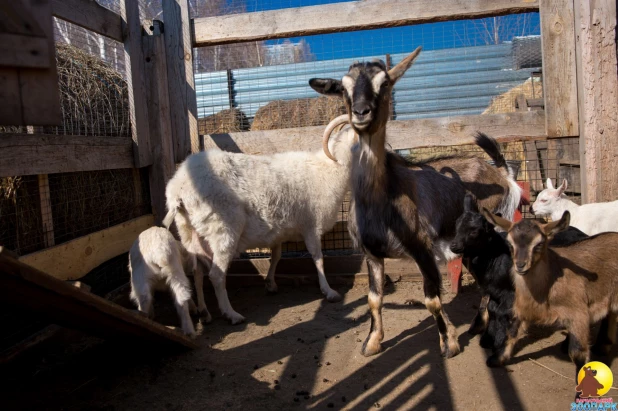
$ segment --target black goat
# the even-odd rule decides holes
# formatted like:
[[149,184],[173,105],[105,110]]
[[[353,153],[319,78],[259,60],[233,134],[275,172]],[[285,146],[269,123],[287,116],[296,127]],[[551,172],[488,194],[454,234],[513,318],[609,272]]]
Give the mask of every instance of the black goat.
[[[472,194],[466,194],[464,201],[464,212],[458,219],[456,225],[456,235],[451,244],[451,251],[463,255],[463,262],[468,270],[474,277],[481,290],[483,297],[479,309],[472,322],[468,332],[472,334],[482,334],[480,345],[484,348],[490,348],[495,352],[506,342],[507,330],[513,319],[513,304],[515,296],[515,291],[511,276],[511,271],[513,264],[510,251],[506,241],[506,233],[498,233],[490,223],[480,214]],[[567,245],[589,237],[575,227],[569,227],[566,231],[557,233],[550,243],[552,247]]]

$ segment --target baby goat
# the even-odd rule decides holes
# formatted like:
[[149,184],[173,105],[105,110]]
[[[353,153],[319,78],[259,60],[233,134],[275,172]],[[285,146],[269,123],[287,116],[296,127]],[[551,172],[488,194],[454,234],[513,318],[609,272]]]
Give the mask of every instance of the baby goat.
[[[315,152],[291,152],[268,155],[250,155],[211,150],[191,155],[184,161],[166,187],[168,213],[163,222],[168,227],[175,222],[183,244],[191,250],[200,248],[198,242],[202,242],[203,253],[196,251],[199,259],[213,257],[209,274],[222,314],[234,324],[242,322],[244,317],[232,309],[225,287],[225,276],[232,259],[243,250],[259,247],[272,247],[272,257],[266,283],[268,291],[277,291],[274,275],[281,254],[281,242],[303,240],[316,265],[321,292],[332,302],[341,300],[341,296],[329,286],[325,276],[320,240],[321,235],[333,227],[345,194],[349,190],[351,149],[357,140],[353,130],[348,127],[337,134],[329,145],[339,162],[330,161],[322,150]],[[196,274],[198,309],[202,309],[201,269]]]
[[567,210],[560,220],[545,224],[532,220],[523,220],[514,224],[483,209],[482,213],[489,221],[507,231],[507,239],[514,265],[511,273],[515,287],[514,319],[508,330],[506,342],[499,352],[488,359],[488,366],[498,366],[504,364],[510,357],[521,330],[526,328],[528,322],[567,328],[569,340],[568,352],[578,371],[589,360],[589,342],[590,324],[608,317],[605,328],[600,331],[596,344],[608,352],[616,338],[616,316],[618,308],[618,233],[603,233],[564,247],[547,247],[552,237],[569,226],[570,214]]
[[[483,296],[479,309],[470,326],[469,333],[474,334],[482,334],[480,345],[485,348],[490,348],[495,351],[505,343],[507,329],[513,318],[512,312],[515,292],[511,277],[511,272],[513,264],[506,238],[506,233],[497,233],[494,228],[479,212],[472,194],[466,194],[464,201],[464,212],[458,219],[456,225],[456,235],[451,244],[451,251],[457,254],[462,254],[464,264],[475,279]],[[558,233],[550,242],[551,246],[567,245],[589,237],[585,234],[572,226],[566,230]]]
[[585,204],[581,206],[568,199],[564,193],[567,188],[567,181],[565,178],[562,183],[556,190],[553,186],[551,179],[549,177],[546,182],[547,188],[539,193],[536,200],[531,206],[530,211],[539,216],[550,216],[553,222],[559,220],[564,212],[568,210],[571,214],[571,221],[570,225],[579,229],[589,235],[594,235],[603,232],[618,232],[618,201]]
[[[193,274],[197,266],[196,256],[188,251],[173,236],[167,229],[159,227],[151,227],[140,234],[129,251],[129,270],[131,274],[131,289],[130,298],[138,305],[138,309],[152,319],[154,312],[152,305],[154,291],[170,290],[181,324],[182,331],[187,335],[194,336],[195,330],[188,311],[195,311],[195,306],[191,298],[191,288],[186,273]],[[210,314],[205,311],[206,321],[210,321]]]
[[[365,357],[380,352],[384,333],[381,313],[383,302],[385,258],[413,258],[418,265],[423,276],[426,307],[436,319],[442,355],[446,357],[457,355],[460,351],[455,328],[448,319],[440,299],[442,277],[436,264],[436,257],[447,259],[454,257],[449,248],[449,244],[455,233],[455,222],[463,210],[463,198],[467,191],[472,192],[482,205],[511,217],[520,200],[520,190],[495,140],[479,132],[476,141],[495,162],[497,167],[490,166],[485,160],[465,155],[446,156],[423,162],[413,163],[386,149],[386,128],[389,117],[393,86],[412,64],[420,52],[420,47],[388,71],[383,61],[352,64],[343,79],[310,79],[311,88],[323,94],[344,98],[349,120],[360,141],[353,151],[352,167],[352,194],[348,222],[348,228],[355,245],[364,252],[368,266],[370,282],[368,300],[371,316],[371,330],[361,349]],[[325,154],[332,158],[328,151],[329,146],[325,146]]]

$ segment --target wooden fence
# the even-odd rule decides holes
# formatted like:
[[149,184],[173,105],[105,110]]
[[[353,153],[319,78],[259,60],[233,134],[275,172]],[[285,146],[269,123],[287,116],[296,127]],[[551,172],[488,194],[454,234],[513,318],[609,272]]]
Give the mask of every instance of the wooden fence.
[[[322,127],[317,127],[198,136],[193,78],[192,47],[404,25],[493,16],[534,11],[540,11],[543,58],[544,109],[511,113],[401,121],[393,121],[389,126],[389,142],[394,149],[469,144],[471,133],[480,129],[502,141],[547,141],[550,146],[555,138],[575,138],[580,140],[581,185],[585,203],[618,198],[618,121],[615,115],[618,111],[615,37],[616,3],[605,0],[590,2],[582,0],[369,0],[234,15],[189,19],[188,0],[163,0],[164,30],[159,22],[146,25],[140,20],[137,0],[123,0],[120,15],[101,7],[94,0],[52,0],[54,16],[123,43],[127,61],[132,139],[70,136],[4,135],[0,137],[0,176],[39,174],[44,187],[46,174],[120,168],[149,168],[152,214],[20,258],[62,279],[78,279],[94,267],[126,251],[140,231],[161,221],[164,211],[164,186],[179,162],[192,152],[213,147],[252,154],[319,149]],[[333,271],[361,273],[361,260],[338,264],[332,259]],[[262,262],[254,261],[237,265],[239,273],[263,273]],[[302,260],[289,269],[300,272],[313,263]],[[392,271],[402,270],[392,261]],[[41,202],[47,201],[42,189]]]

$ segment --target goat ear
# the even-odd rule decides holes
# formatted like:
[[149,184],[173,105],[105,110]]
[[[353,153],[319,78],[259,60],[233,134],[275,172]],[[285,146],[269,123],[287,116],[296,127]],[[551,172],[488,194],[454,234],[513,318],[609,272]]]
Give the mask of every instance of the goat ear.
[[337,96],[342,97],[343,90],[342,81],[334,79],[312,78],[309,82],[310,87],[319,93],[329,96]]
[[564,178],[562,183],[558,188],[559,192],[559,196],[560,195],[567,189],[568,185],[566,178],[565,180]]
[[490,213],[487,209],[483,207],[481,213],[487,220],[491,225],[497,226],[501,228],[505,231],[509,231],[512,226],[512,222],[499,216]]
[[464,198],[464,211],[469,212],[478,212],[478,208],[474,200],[474,198],[471,194],[467,193]]
[[547,188],[550,189],[554,189],[554,188],[551,178],[547,178],[546,183]]
[[389,70],[388,74],[393,84],[397,82],[410,67],[420,53],[422,47],[419,46],[418,48],[396,65]]
[[552,237],[559,232],[566,230],[570,224],[570,213],[567,209],[563,214],[560,220],[549,223],[545,225],[543,229],[545,233],[548,237]]

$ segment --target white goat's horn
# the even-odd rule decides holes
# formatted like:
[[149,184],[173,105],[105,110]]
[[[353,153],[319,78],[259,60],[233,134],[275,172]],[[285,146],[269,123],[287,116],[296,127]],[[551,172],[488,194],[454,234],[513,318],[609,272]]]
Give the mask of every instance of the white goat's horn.
[[327,126],[324,132],[323,137],[323,143],[322,141],[323,150],[327,157],[336,162],[337,162],[336,158],[329,152],[328,144],[330,136],[335,128],[341,125],[349,122],[348,114],[344,114],[337,117],[330,122]]

